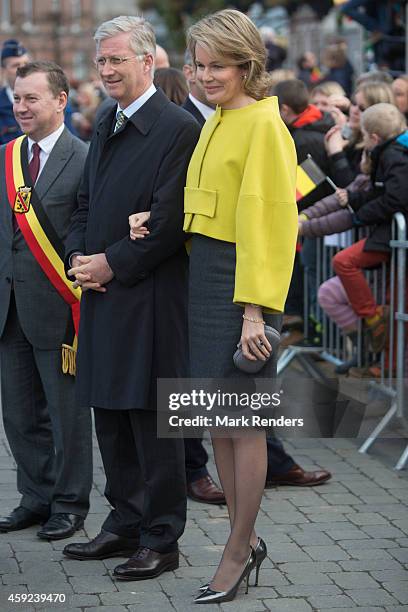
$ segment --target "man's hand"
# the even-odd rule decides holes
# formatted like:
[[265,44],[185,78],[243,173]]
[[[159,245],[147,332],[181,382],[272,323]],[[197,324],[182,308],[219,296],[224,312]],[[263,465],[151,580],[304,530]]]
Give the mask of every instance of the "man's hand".
[[68,275],[75,277],[74,287],[80,286],[83,290],[91,289],[100,292],[106,292],[105,284],[112,280],[114,274],[108,263],[104,253],[85,256],[74,256],[72,261],[73,267],[68,271]]

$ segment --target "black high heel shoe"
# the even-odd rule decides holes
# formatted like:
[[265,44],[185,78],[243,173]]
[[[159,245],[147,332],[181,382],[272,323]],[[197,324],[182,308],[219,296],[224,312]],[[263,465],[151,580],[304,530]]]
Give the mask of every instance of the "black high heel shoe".
[[200,604],[221,603],[231,601],[235,598],[239,587],[242,581],[246,578],[246,594],[248,593],[249,585],[249,576],[256,564],[256,558],[253,548],[251,551],[243,570],[238,580],[228,591],[215,591],[208,587],[208,588],[195,599],[195,603]]
[[[255,560],[256,576],[254,586],[258,586],[259,569],[261,565],[267,556],[267,547],[265,543],[262,538],[258,537],[258,541],[256,547],[252,548],[255,554]],[[209,583],[205,583],[207,584],[201,586],[198,590],[202,592],[206,591],[209,587]]]
[[255,566],[256,570],[255,581],[254,586],[258,586],[258,580],[260,567],[263,562],[267,556],[267,547],[265,543],[262,538],[258,537],[258,541],[256,547],[253,549],[255,554]]

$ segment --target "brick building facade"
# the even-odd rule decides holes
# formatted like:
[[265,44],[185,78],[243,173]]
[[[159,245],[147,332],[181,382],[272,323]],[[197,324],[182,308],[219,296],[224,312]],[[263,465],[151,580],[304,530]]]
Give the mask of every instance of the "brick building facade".
[[53,60],[60,64],[71,78],[82,80],[95,76],[93,61],[95,53],[93,34],[97,26],[103,21],[121,14],[137,15],[137,0],[0,0],[0,45],[5,39],[16,38],[22,42],[34,59],[42,59]]

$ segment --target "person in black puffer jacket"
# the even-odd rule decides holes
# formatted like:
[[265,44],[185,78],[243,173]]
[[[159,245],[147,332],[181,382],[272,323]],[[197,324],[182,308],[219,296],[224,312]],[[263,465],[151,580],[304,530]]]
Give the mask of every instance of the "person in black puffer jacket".
[[365,278],[363,270],[375,267],[389,260],[393,214],[400,211],[408,216],[408,133],[405,118],[393,104],[381,103],[370,107],[362,115],[361,121],[365,148],[371,152],[371,178],[372,188],[368,191],[346,192],[347,204],[354,210],[353,219],[354,225],[367,225],[371,227],[368,237],[337,253],[333,259],[333,267],[343,285],[350,303],[355,313],[364,320],[371,349],[375,352],[381,351],[384,347],[386,339],[386,317],[383,307],[378,306]]

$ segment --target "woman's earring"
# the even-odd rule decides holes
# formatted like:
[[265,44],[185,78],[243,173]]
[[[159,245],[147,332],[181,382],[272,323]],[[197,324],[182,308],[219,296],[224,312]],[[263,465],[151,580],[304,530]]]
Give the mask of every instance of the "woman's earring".
[[242,77],[242,79],[245,79],[243,80],[247,79],[247,74],[243,74]]

